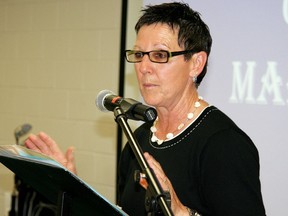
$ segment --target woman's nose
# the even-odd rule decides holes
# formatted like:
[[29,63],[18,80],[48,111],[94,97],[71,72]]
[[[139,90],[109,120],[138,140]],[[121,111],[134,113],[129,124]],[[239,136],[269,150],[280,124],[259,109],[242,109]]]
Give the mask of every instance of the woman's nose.
[[142,73],[146,73],[151,71],[151,66],[152,62],[150,60],[148,55],[144,55],[141,62],[137,63],[139,64],[139,71]]

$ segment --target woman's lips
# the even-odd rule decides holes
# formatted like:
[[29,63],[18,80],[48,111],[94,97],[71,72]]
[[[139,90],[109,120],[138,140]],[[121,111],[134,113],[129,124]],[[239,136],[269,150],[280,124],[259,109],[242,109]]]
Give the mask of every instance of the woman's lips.
[[156,87],[158,85],[151,83],[143,83],[143,87],[148,88]]

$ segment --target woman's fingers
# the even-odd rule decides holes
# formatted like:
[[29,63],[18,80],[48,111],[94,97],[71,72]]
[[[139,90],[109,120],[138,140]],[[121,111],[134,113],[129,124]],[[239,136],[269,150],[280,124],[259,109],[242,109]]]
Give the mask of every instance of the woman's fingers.
[[49,136],[45,133],[41,132],[37,135],[31,134],[25,142],[26,147],[33,150],[46,155],[52,158],[57,161],[69,170],[75,174],[76,174],[76,167],[75,163],[74,154],[73,155],[74,148],[70,146],[67,150],[65,156],[64,154],[61,150],[56,142]]
[[149,165],[154,171],[156,175],[163,179],[165,179],[165,174],[159,162],[154,159],[153,156],[152,157],[149,153],[145,152],[144,155]]
[[31,134],[33,135],[30,135],[28,139],[25,140],[25,146],[30,149],[40,153],[42,152],[40,150],[34,142],[33,139],[35,138],[32,138],[36,135]]
[[66,152],[66,156],[65,154],[67,161],[67,169],[74,173],[76,176],[77,174],[75,163],[74,151],[74,147],[69,147]]
[[29,148],[38,152],[40,152],[44,154],[50,155],[50,151],[45,142],[43,142],[43,141],[39,136],[32,134],[31,134],[25,142],[25,145]]
[[144,155],[151,169],[153,169],[155,175],[161,185],[162,189],[170,191],[170,187],[169,186],[170,182],[163,170],[159,162],[154,159],[149,153],[145,152]]
[[39,141],[39,147],[42,151],[47,153],[52,156],[55,155],[62,154],[62,152],[56,142],[49,136],[45,133],[44,132],[40,132],[38,136],[39,137],[41,141]]

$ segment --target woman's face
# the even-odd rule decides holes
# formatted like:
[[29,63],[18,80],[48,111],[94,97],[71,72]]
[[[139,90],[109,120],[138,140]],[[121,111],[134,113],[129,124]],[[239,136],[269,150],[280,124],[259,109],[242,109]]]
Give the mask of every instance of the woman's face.
[[[144,55],[143,59],[140,63],[135,63],[135,68],[137,75],[138,82],[141,93],[146,103],[152,106],[159,107],[167,107],[175,105],[191,91],[192,77],[190,73],[191,65],[191,60],[185,62],[184,55],[175,56],[169,59],[168,63],[154,63],[150,61],[148,55]],[[157,23],[159,24],[146,25],[140,28],[139,32],[138,32],[134,49],[141,51],[166,50],[172,52],[185,50],[178,45],[178,30],[172,30],[168,25]]]

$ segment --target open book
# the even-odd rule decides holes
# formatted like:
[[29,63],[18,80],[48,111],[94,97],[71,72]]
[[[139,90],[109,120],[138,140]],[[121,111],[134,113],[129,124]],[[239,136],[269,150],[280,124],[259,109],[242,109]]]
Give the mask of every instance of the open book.
[[[101,215],[105,216],[118,215],[128,215],[115,205],[110,202],[77,176],[69,171],[59,163],[51,158],[42,154],[18,145],[0,145],[0,162],[13,172],[33,188],[44,196],[53,203],[63,207],[63,203],[66,212],[67,210],[71,216],[78,215]],[[63,196],[65,194],[65,201],[64,203]]]

